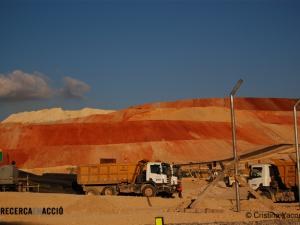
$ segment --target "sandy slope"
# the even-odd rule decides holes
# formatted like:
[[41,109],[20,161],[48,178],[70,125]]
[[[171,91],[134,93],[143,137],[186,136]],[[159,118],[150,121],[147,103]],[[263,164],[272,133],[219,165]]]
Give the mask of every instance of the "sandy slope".
[[[29,168],[54,167],[68,165],[75,165],[87,163],[99,163],[99,158],[116,158],[118,162],[134,162],[144,159],[176,162],[207,161],[224,159],[232,156],[231,137],[230,112],[228,99],[194,99],[174,102],[156,103],[132,107],[107,114],[92,115],[73,119],[68,119],[49,124],[27,124],[5,123],[0,124],[0,147],[4,153],[4,163],[15,160],[20,167]],[[282,143],[293,143],[293,119],[291,109],[295,100],[287,99],[265,99],[237,98],[236,106],[238,149],[239,153],[247,152]]]
[[14,114],[11,115],[1,122],[2,123],[23,123],[27,124],[38,123],[51,123],[64,120],[85,117],[90,115],[107,114],[115,111],[111,110],[105,110],[89,108],[85,108],[80,110],[64,110],[61,108],[52,108],[50,109],[46,109],[35,111],[26,112],[22,112]]

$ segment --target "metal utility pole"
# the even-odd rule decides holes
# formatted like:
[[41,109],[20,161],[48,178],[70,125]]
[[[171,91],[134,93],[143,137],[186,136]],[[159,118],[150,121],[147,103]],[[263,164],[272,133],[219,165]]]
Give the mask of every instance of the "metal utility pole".
[[231,115],[231,119],[232,135],[233,151],[234,159],[235,185],[236,205],[236,209],[238,213],[240,210],[240,195],[238,177],[238,172],[239,162],[237,153],[236,134],[236,124],[234,108],[234,97],[236,93],[240,87],[243,82],[243,81],[241,78],[236,84],[232,90],[230,94],[230,99]]
[[294,106],[294,126],[295,142],[296,158],[297,162],[297,166],[298,182],[298,193],[299,209],[300,207],[300,161],[299,150],[298,135],[297,118],[297,107],[300,103],[300,99],[298,99]]

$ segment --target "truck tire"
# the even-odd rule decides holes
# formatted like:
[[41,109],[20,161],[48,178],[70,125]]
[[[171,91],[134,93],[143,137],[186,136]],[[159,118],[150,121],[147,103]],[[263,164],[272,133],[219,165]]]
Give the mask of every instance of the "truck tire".
[[147,185],[146,185],[142,188],[142,192],[143,196],[148,197],[154,197],[156,195],[156,191],[155,187],[149,184]]
[[109,187],[104,188],[103,193],[103,195],[115,195],[116,193],[116,191],[114,187],[109,186]]
[[84,193],[87,195],[98,195],[97,191],[95,190],[94,190],[90,189],[92,190],[88,190]]
[[85,194],[88,195],[99,195],[100,193],[99,189],[97,188],[99,187],[91,186],[84,186],[82,187]]

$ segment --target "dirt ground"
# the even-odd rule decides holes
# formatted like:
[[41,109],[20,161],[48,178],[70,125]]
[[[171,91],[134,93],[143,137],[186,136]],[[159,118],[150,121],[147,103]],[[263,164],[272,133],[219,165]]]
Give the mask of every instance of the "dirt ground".
[[[179,208],[187,204],[207,185],[205,181],[187,179],[183,181],[184,195],[182,199],[175,196],[175,198],[168,198],[156,197],[150,198],[150,205],[146,197],[134,196],[91,196],[67,194],[29,193],[0,192],[0,224],[33,224],[57,224],[77,225],[88,224],[119,225],[123,224],[140,225],[146,225],[155,224],[155,217],[164,217],[165,224],[203,224],[207,223],[220,224],[227,224],[233,222],[241,222],[241,224],[247,224],[252,221],[269,220],[281,214],[282,224],[292,216],[295,217],[290,224],[296,224],[296,220],[300,221],[300,211],[295,203],[287,204],[273,204],[273,209],[271,210],[262,203],[254,199],[250,200],[245,200],[242,196],[241,207],[241,212],[238,213],[233,211],[235,202],[233,199],[233,190],[220,184],[216,186],[196,209],[183,210]],[[6,208],[25,208],[32,208],[32,215],[6,215]],[[64,212],[61,215],[59,209],[61,206]],[[19,209],[12,213],[20,213]],[[42,209],[45,208],[44,215]],[[284,219],[282,215],[286,215]]]

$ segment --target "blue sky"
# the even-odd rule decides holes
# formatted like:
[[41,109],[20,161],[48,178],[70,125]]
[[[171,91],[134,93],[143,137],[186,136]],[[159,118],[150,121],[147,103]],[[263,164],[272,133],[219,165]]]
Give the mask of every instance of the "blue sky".
[[[11,98],[0,92],[0,119],[13,112],[32,110],[48,107],[62,107],[68,109],[87,107],[118,109],[137,104],[160,101],[168,101],[191,98],[225,97],[238,79],[243,78],[245,82],[239,92],[239,96],[258,97],[280,97],[295,98],[300,97],[300,1],[282,0],[197,0],[142,0],[138,1],[54,0],[0,0],[0,78],[13,84],[14,80],[10,76],[16,70],[25,74],[42,77],[53,93],[50,97],[36,98]],[[65,83],[66,77],[88,87],[77,96],[72,94],[75,87]],[[27,89],[14,93],[15,89],[10,89],[10,94],[23,95]],[[65,93],[66,86],[72,97],[56,93]],[[5,84],[0,82],[0,90]]]

